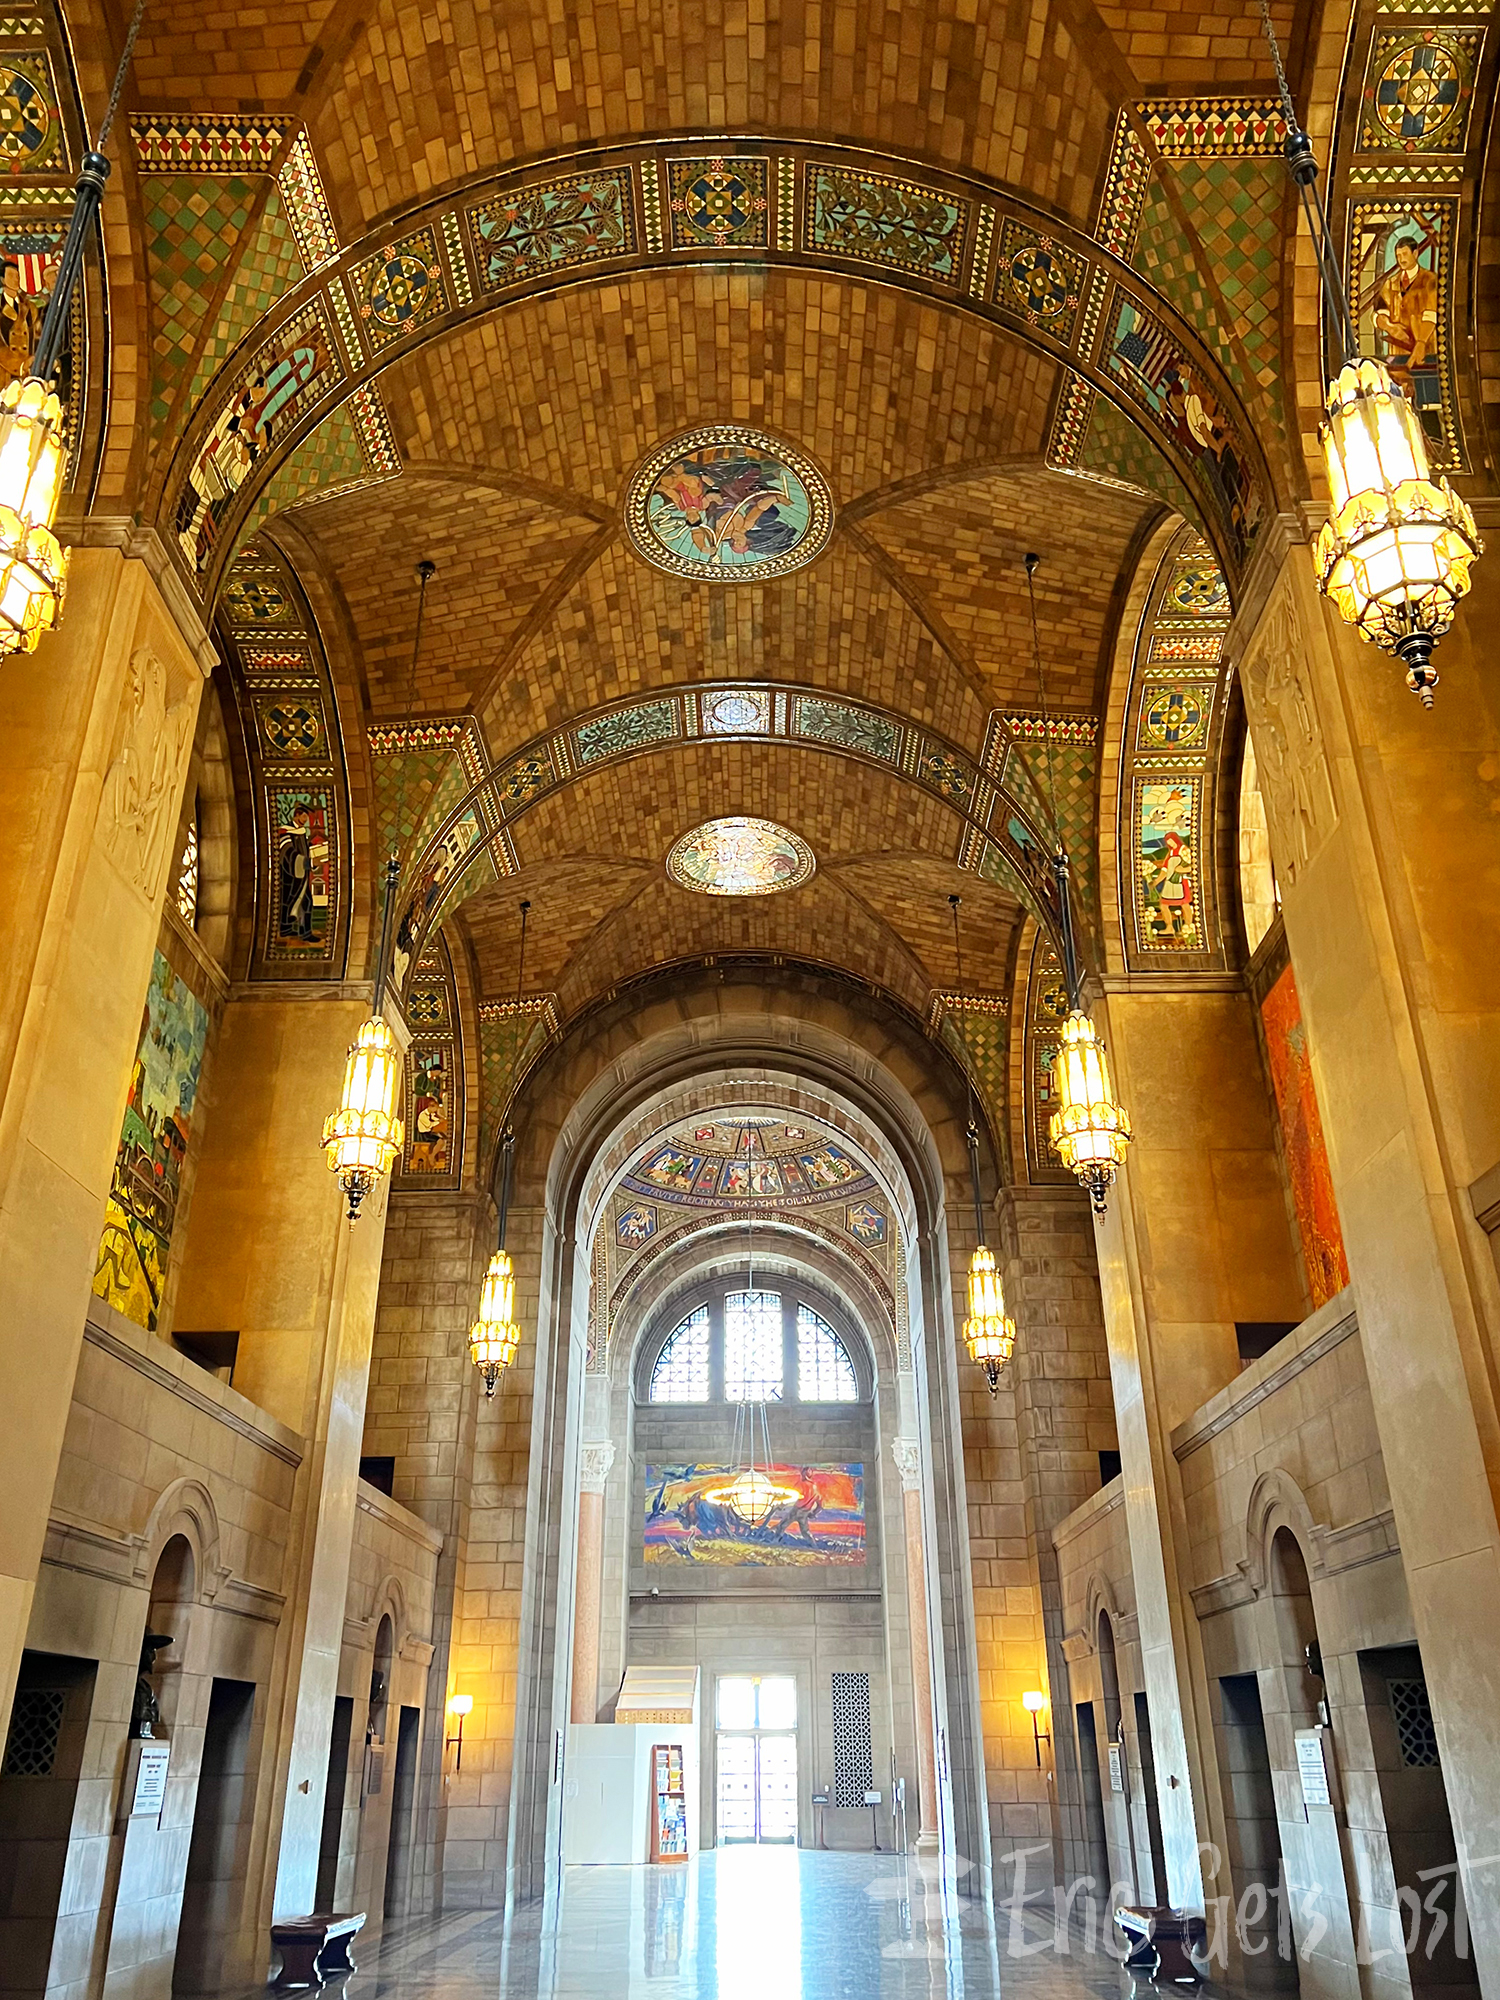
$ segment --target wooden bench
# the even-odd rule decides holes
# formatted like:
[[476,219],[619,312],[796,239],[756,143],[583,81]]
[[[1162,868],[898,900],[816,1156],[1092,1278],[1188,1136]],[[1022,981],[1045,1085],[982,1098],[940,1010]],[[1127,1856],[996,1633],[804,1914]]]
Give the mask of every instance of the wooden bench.
[[353,1938],[366,1923],[366,1913],[323,1912],[275,1922],[271,1926],[271,1941],[282,1957],[282,1970],[274,1983],[277,1991],[322,1986],[330,1974],[336,1975],[357,1969],[349,1951]]
[[1199,1983],[1202,1976],[1190,1957],[1191,1949],[1204,1945],[1207,1933],[1205,1919],[1199,1914],[1163,1906],[1120,1906],[1115,1913],[1115,1922],[1129,1947],[1125,1961],[1126,1967],[1180,1983]]

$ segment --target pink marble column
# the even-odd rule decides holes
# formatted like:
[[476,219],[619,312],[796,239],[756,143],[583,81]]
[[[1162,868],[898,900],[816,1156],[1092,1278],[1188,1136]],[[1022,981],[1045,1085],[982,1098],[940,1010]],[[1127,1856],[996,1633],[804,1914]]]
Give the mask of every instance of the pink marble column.
[[580,1501],[575,1582],[571,1722],[593,1724],[597,1719],[602,1587],[604,1514],[604,1488],[614,1457],[614,1446],[606,1441],[583,1444],[580,1456]]
[[902,1479],[906,1546],[906,1565],[919,1796],[918,1841],[926,1846],[935,1843],[938,1836],[938,1815],[935,1736],[924,1536],[922,1527],[919,1448],[909,1440],[897,1440],[894,1459]]

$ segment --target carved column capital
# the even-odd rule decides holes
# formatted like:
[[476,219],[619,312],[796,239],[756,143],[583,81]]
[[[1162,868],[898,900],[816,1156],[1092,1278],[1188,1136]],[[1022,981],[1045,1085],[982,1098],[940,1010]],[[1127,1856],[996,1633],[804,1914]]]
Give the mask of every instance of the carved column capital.
[[589,1441],[581,1445],[580,1452],[579,1476],[582,1491],[602,1495],[616,1455],[615,1445],[609,1441]]
[[920,1444],[914,1439],[897,1438],[892,1443],[891,1449],[892,1461],[900,1478],[903,1492],[919,1489],[921,1476]]

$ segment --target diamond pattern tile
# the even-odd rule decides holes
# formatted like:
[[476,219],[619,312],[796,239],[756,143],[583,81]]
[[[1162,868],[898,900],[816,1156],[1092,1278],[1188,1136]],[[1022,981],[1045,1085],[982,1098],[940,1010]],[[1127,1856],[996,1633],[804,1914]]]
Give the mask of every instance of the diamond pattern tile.
[[302,261],[278,189],[272,189],[254,235],[245,249],[225,296],[213,329],[198,358],[188,408],[195,406],[215,372],[264,312],[304,276]]
[[161,435],[199,339],[205,319],[224,274],[235,255],[263,183],[243,176],[174,175],[142,177],[149,280],[155,316],[150,422],[153,443]]

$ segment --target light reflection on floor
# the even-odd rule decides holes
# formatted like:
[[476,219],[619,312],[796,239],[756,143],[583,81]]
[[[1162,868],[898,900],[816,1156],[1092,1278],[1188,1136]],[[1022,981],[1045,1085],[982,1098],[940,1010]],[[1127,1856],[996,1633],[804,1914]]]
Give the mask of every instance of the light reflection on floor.
[[[1070,1939],[1064,1952],[1038,1917],[1013,1927],[915,1860],[778,1848],[711,1851],[675,1867],[576,1867],[567,1871],[560,1912],[521,1911],[507,1927],[500,1913],[473,1912],[394,1923],[361,1953],[361,1969],[326,2000],[1000,2000],[1123,2000],[1167,2000],[1175,1989],[1134,1982],[1107,1953]],[[1201,1989],[1212,2000],[1223,1990]]]

